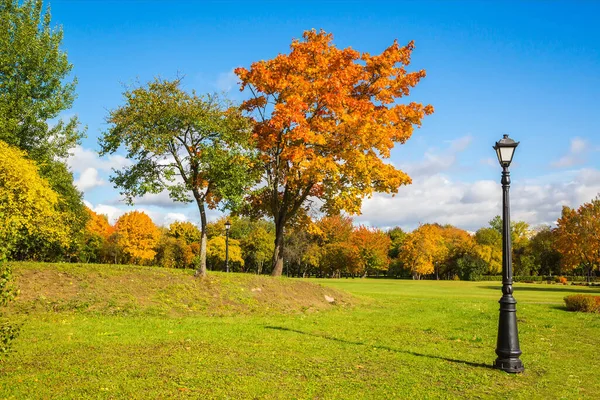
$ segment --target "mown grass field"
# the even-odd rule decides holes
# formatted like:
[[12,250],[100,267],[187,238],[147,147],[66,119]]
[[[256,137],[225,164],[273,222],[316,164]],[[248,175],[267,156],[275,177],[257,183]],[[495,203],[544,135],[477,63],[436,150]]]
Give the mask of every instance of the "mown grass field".
[[[521,345],[526,372],[513,376],[493,369],[500,287],[497,282],[402,281],[392,280],[306,280],[324,286],[319,288],[296,279],[276,279],[237,274],[210,273],[208,283],[198,283],[189,272],[137,267],[83,266],[36,264],[15,264],[14,270],[22,289],[21,297],[8,312],[23,325],[12,354],[0,366],[0,398],[118,399],[180,398],[285,399],[498,398],[523,399],[600,398],[599,366],[600,315],[565,312],[563,296],[575,293],[600,294],[600,288],[533,284],[515,284]],[[321,299],[326,294],[337,298],[334,306]]]

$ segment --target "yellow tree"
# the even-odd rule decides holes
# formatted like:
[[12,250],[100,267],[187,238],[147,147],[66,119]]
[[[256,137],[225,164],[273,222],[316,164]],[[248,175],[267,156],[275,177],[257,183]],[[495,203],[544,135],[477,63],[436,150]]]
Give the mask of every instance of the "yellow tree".
[[[216,236],[208,241],[207,254],[207,261],[215,268],[224,269],[226,258],[226,238],[223,236]],[[237,266],[243,268],[245,264],[241,251],[240,242],[235,239],[229,239],[228,250],[229,261],[232,267]]]
[[494,228],[480,228],[475,235],[475,240],[477,244],[475,250],[478,256],[487,263],[488,269],[488,273],[493,274],[497,274],[501,272],[502,266],[502,237],[501,232]]
[[440,263],[446,264],[447,272],[450,272],[452,266],[456,266],[459,259],[473,252],[475,246],[475,242],[472,236],[465,230],[450,225],[446,225],[442,229],[441,233],[443,238],[443,244],[445,248],[445,259],[441,262],[436,263],[436,279],[439,279]]
[[117,221],[115,225],[118,246],[122,248],[124,253],[129,256],[130,261],[136,263],[147,263],[154,259],[160,236],[160,231],[148,215],[143,212],[133,211],[122,215]]
[[183,239],[188,245],[199,242],[201,239],[201,231],[192,223],[188,221],[183,222],[175,221],[169,225],[168,235],[177,239]]
[[585,203],[576,210],[567,207],[563,207],[561,218],[558,219],[557,224],[555,245],[556,249],[561,255],[562,268],[566,270],[571,270],[581,265],[585,266],[587,270],[588,282],[593,270],[599,268],[600,264],[600,197],[597,197],[589,203]]
[[[0,141],[0,260],[6,257],[15,256],[22,259],[27,258],[36,258],[36,254],[31,254],[28,249],[39,249],[40,243],[47,247],[56,245],[65,247],[69,241],[69,229],[62,223],[63,215],[58,209],[58,196],[51,188],[47,180],[40,177],[37,166],[31,161],[27,159],[25,153]],[[22,253],[17,255],[11,254],[17,246]]]
[[262,163],[260,167],[265,185],[250,196],[251,207],[273,217],[276,226],[273,265],[273,276],[281,275],[283,266],[284,227],[309,205],[308,198],[318,198],[323,202],[322,210],[332,215],[344,210],[350,214],[359,214],[363,198],[376,192],[397,193],[399,186],[412,183],[408,175],[384,161],[396,143],[403,143],[411,137],[414,126],[420,126],[422,117],[433,112],[433,106],[413,102],[406,104],[399,103],[398,99],[408,96],[411,90],[425,75],[425,71],[406,72],[414,45],[412,41],[401,47],[396,41],[379,55],[362,54],[351,48],[340,49],[332,44],[333,35],[320,31],[304,31],[303,40],[293,40],[290,54],[281,54],[271,60],[254,62],[249,69],[239,67],[235,71],[242,83],[241,90],[248,89],[253,97],[242,104],[242,108],[255,117],[253,132]]
[[346,216],[336,215],[326,216],[317,221],[312,228],[316,241],[320,248],[318,254],[320,256],[312,261],[319,261],[314,265],[319,265],[324,273],[334,277],[339,277],[342,272],[348,272],[353,274],[357,274],[361,272],[359,263],[358,254],[354,245],[351,240],[353,232],[353,223],[352,218]]
[[444,259],[447,253],[447,249],[444,244],[442,229],[439,225],[425,224],[409,234],[402,245],[399,258],[412,273],[414,279],[420,279],[421,276],[434,273],[435,269],[435,263]]

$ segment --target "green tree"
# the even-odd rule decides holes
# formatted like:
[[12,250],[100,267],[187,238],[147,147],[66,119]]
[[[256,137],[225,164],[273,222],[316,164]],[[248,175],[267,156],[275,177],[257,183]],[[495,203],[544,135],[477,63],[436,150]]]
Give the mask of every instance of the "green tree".
[[403,231],[400,227],[394,227],[387,232],[390,238],[391,242],[389,254],[389,257],[393,259],[398,257],[402,244],[407,237],[407,233]]
[[73,67],[68,61],[66,52],[60,49],[63,36],[62,28],[51,27],[51,15],[49,9],[43,12],[41,0],[25,0],[19,5],[19,0],[0,0],[0,139],[27,152],[35,160],[51,160],[58,157],[64,158],[82,136],[77,117],[73,117],[66,123],[61,120],[50,124],[50,120],[58,117],[59,113],[70,108],[75,98],[76,78],[66,81]]
[[60,248],[39,244],[36,249],[28,249],[38,255],[44,250],[43,259],[71,259],[83,237],[83,231],[87,217],[81,194],[73,185],[73,176],[62,160],[66,159],[70,150],[83,136],[77,117],[71,117],[68,121],[56,120],[60,113],[71,108],[75,95],[76,78],[69,79],[72,67],[65,52],[60,49],[63,37],[62,28],[51,26],[51,15],[48,8],[44,13],[41,0],[24,0],[20,5],[18,0],[0,0],[0,140],[26,151],[28,157],[38,162],[40,175],[47,179],[52,189],[59,195],[58,206],[63,213],[63,224],[70,229],[69,242]]
[[114,153],[121,145],[127,149],[129,159],[135,160],[133,165],[115,173],[110,180],[121,189],[128,202],[133,203],[136,197],[149,193],[157,193],[167,190],[174,201],[187,202],[196,201],[201,218],[201,233],[200,264],[196,275],[204,276],[206,272],[207,219],[206,208],[235,209],[242,201],[245,189],[254,183],[249,168],[253,155],[247,150],[250,137],[249,121],[226,100],[216,95],[199,97],[193,91],[190,95],[180,88],[180,80],[168,81],[156,79],[145,86],[126,91],[124,95],[126,104],[110,112],[108,121],[111,126],[100,140],[101,154]]
[[[4,307],[15,298],[18,292],[13,284],[12,275],[12,270],[2,257],[0,253],[0,307]],[[0,361],[4,354],[8,353],[11,347],[11,343],[17,336],[19,330],[18,327],[2,314],[0,314]]]
[[489,221],[489,227],[494,230],[498,232],[501,236],[502,234],[502,228],[503,224],[502,222],[502,218],[500,215],[496,215],[493,219]]
[[539,266],[539,273],[543,275],[558,275],[560,272],[561,257],[559,252],[555,249],[556,231],[551,229],[549,226],[542,226],[532,238],[530,242],[531,253],[534,258],[536,266]]
[[185,243],[189,245],[193,243],[199,242],[201,238],[201,233],[199,229],[192,223],[188,221],[183,222],[177,221],[170,224],[168,232],[168,235],[174,238],[184,240]]
[[390,265],[387,272],[388,276],[401,276],[404,270],[404,266],[399,257],[400,251],[405,240],[408,234],[399,227],[395,227],[388,231],[391,242],[390,249],[388,254],[390,258]]
[[253,230],[249,232],[247,236],[241,240],[242,253],[245,259],[249,261],[256,266],[257,274],[261,274],[265,263],[269,260],[272,255],[274,244],[274,235],[272,231],[270,232],[262,226],[257,224]]

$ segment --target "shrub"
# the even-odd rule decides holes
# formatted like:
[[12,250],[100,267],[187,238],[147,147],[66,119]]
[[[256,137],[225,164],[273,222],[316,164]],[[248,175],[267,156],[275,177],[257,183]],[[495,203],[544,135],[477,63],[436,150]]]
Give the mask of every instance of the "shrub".
[[459,271],[459,278],[462,280],[476,281],[480,280],[484,273],[487,269],[487,265],[481,258],[469,255],[465,255],[457,260],[457,264]]
[[[3,263],[0,258],[0,307],[4,307],[15,298],[18,293],[12,281],[11,267],[7,263]],[[0,314],[0,358],[5,354],[9,352],[11,343],[16,337],[18,333],[18,327],[10,323],[7,318]]]
[[498,275],[484,275],[479,278],[480,281],[502,281],[502,276]]
[[560,284],[567,285],[567,281],[568,281],[566,277],[562,276],[560,276],[556,278],[556,282]]
[[595,296],[578,294],[565,297],[564,299],[566,306],[569,311],[594,312],[600,312],[600,296]]

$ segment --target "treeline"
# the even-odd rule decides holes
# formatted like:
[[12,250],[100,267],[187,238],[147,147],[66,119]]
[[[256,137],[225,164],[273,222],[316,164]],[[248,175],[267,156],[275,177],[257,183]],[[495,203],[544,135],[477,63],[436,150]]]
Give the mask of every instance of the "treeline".
[[[492,279],[502,273],[502,220],[497,216],[473,234],[451,225],[423,224],[409,234],[398,227],[385,231],[380,229],[354,225],[352,218],[334,215],[296,225],[285,234],[284,275],[300,277],[352,277],[381,276],[420,279],[452,279],[471,280]],[[171,268],[196,268],[199,261],[201,231],[191,222],[175,222],[167,227],[157,227],[145,213],[135,211],[122,215],[114,225],[110,225],[106,216],[99,215],[88,209],[90,218],[85,230],[77,259],[82,262],[143,264]],[[593,224],[584,220],[587,216],[596,221],[600,215],[588,212],[594,208],[600,211],[600,203],[597,199],[574,210],[565,207],[557,228],[546,226],[532,228],[523,221],[514,222],[511,227],[512,255],[514,275],[531,280],[541,277],[565,275],[592,276],[597,269],[597,259],[593,262],[592,238],[586,238],[584,230]],[[231,223],[228,245],[229,265],[231,271],[264,274],[271,274],[271,260],[275,238],[275,224],[262,219],[254,220],[247,217],[231,216],[207,224],[207,267],[211,270],[225,271],[226,253],[226,220]]]
[[[77,218],[85,223],[81,228],[69,222],[73,217],[73,211],[64,207],[65,202],[43,175],[37,163],[27,157],[27,153],[0,141],[0,258],[15,260],[82,262],[154,265],[169,268],[197,268],[200,263],[202,230],[190,222],[175,222],[167,227],[158,227],[145,213],[135,211],[124,214],[112,226],[106,216],[97,214],[83,205],[84,215]],[[451,225],[423,224],[409,234],[398,227],[385,231],[375,228],[354,225],[350,217],[331,215],[314,220],[310,218],[296,221],[284,234],[284,275],[305,277],[380,276],[414,278],[475,280],[500,274],[502,269],[502,222],[499,215],[473,234]],[[554,276],[562,274],[593,276],[600,262],[600,199],[596,198],[576,209],[564,207],[556,228],[546,226],[533,228],[523,221],[513,222],[511,228],[513,270],[516,276]],[[209,270],[224,270],[226,255],[225,221],[230,220],[229,245],[229,266],[232,271],[271,274],[273,267],[271,261],[276,239],[274,224],[266,219],[232,216],[207,223],[205,232],[207,237],[206,262]]]

